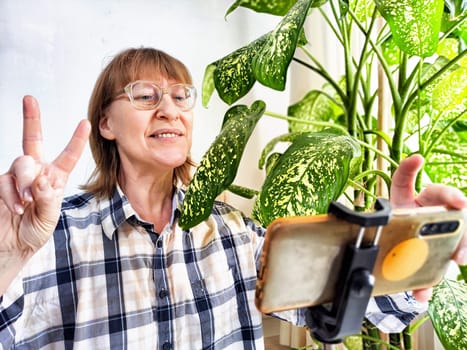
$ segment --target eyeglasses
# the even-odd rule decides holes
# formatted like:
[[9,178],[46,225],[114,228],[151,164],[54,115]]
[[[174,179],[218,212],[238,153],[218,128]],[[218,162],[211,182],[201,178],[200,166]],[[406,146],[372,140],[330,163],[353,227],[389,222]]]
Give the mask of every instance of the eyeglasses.
[[171,98],[175,105],[183,111],[187,111],[193,108],[195,104],[197,93],[196,89],[194,86],[187,84],[175,84],[166,88],[162,88],[154,83],[149,81],[143,81],[140,80],[129,83],[123,88],[131,103],[136,109],[143,110],[148,110],[155,109],[160,103],[164,94],[168,94]]

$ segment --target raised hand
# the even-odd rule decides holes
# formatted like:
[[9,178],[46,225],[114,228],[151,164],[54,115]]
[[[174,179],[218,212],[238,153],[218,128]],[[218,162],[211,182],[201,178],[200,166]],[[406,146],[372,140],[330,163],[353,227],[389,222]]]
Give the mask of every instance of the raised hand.
[[45,162],[42,155],[42,135],[39,106],[35,98],[26,95],[23,100],[23,155],[14,160],[8,172],[0,176],[0,255],[20,256],[24,259],[30,256],[47,242],[54,230],[60,214],[61,202],[63,198],[64,188],[70,174],[80,157],[86,144],[90,131],[90,124],[85,120],[80,122],[68,144],[52,163]]
[[[395,207],[435,206],[440,205],[455,209],[459,209],[467,207],[467,200],[463,193],[459,189],[439,184],[432,184],[416,195],[414,187],[416,176],[423,163],[423,158],[419,155],[412,155],[401,162],[393,176],[390,194],[391,204]],[[467,263],[467,235],[464,233],[463,239],[453,257],[456,262],[462,265]],[[414,291],[414,296],[421,301],[425,301],[429,299],[431,295],[431,289],[425,289]]]

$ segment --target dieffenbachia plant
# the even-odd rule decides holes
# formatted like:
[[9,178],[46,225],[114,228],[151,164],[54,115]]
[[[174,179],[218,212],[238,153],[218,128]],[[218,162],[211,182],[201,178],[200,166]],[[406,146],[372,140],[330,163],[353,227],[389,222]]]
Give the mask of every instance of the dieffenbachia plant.
[[[258,83],[279,91],[285,89],[289,64],[299,64],[326,81],[322,88],[310,91],[300,101],[289,107],[287,117],[265,110],[259,101],[251,106],[231,107],[227,118],[235,124],[235,114],[250,121],[243,127],[230,127],[227,121],[201,163],[188,190],[181,217],[182,227],[189,228],[205,219],[209,214],[215,197],[226,188],[248,194],[255,199],[253,215],[265,225],[277,216],[312,214],[326,211],[330,201],[340,196],[350,184],[360,198],[363,194],[365,208],[370,207],[377,194],[375,183],[381,177],[389,187],[391,173],[406,154],[417,152],[425,157],[424,174],[434,181],[453,185],[467,192],[467,57],[466,42],[467,38],[466,3],[461,0],[236,0],[227,11],[227,16],[239,6],[278,16],[278,25],[267,33],[207,66],[203,82],[202,103],[206,106],[215,91],[230,106],[244,96]],[[245,145],[260,114],[289,120],[289,134],[277,136],[266,148],[259,162],[260,169],[264,166],[266,175],[262,188],[246,191],[233,183]],[[308,43],[303,27],[311,11],[319,11],[341,50],[344,63],[341,75],[337,76],[326,69],[326,62],[319,62]],[[375,83],[377,65],[387,82],[392,126],[388,131],[378,128],[378,93],[383,85]],[[435,301],[430,306],[432,320],[440,319],[443,328],[452,329],[465,338],[466,330],[465,313],[451,312],[438,317],[445,304]],[[288,142],[289,146],[283,153],[273,152],[273,146],[279,141]],[[378,155],[389,162],[387,169],[375,168]],[[383,152],[376,148],[378,139],[389,149]],[[358,36],[360,45],[355,49],[352,40]],[[300,59],[295,56],[297,50],[303,51]],[[459,288],[465,292],[465,284]],[[307,31],[308,36],[316,35]]]
[[224,118],[221,131],[209,149],[203,157],[186,192],[185,198],[182,204],[179,224],[183,229],[187,229],[196,225],[207,218],[211,212],[215,198],[233,182],[246,144],[256,124],[263,114],[266,104],[262,101],[257,101],[252,104],[251,109],[244,105],[238,105],[233,107],[228,110]]

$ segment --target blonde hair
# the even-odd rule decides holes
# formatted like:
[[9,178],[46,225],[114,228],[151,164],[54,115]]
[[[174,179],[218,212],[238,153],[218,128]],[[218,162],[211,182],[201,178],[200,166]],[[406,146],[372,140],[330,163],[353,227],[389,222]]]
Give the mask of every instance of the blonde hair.
[[[99,76],[95,84],[88,107],[88,118],[91,124],[90,147],[96,166],[86,184],[81,186],[81,189],[94,193],[98,198],[110,197],[113,193],[117,184],[120,167],[120,159],[115,142],[101,137],[99,130],[99,123],[106,109],[112,102],[114,97],[123,90],[124,86],[131,82],[142,78],[163,76],[169,79],[173,79],[182,83],[192,84],[192,79],[189,70],[182,62],[162,51],[152,48],[131,48],[118,53],[104,69]],[[185,163],[174,170],[173,179],[174,187],[180,182],[187,186],[191,178],[191,167],[196,164],[188,156]]]

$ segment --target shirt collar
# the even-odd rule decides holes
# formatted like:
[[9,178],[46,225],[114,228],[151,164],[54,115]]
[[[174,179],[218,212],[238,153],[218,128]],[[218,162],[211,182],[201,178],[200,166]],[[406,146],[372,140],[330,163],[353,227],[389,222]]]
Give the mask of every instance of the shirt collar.
[[[104,233],[109,239],[112,239],[115,232],[124,222],[131,218],[136,218],[140,220],[137,213],[132,207],[128,199],[119,186],[117,185],[113,194],[110,198],[102,200],[100,204],[101,218],[101,222]],[[171,227],[180,214],[180,209],[179,209],[184,197],[183,191],[176,187],[172,200],[172,208],[173,208],[170,220]]]

